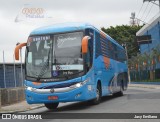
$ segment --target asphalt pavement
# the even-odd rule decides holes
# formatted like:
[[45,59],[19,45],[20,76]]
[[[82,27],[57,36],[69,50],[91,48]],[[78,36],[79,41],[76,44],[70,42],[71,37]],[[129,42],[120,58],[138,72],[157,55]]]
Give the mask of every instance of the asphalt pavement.
[[[58,108],[57,110],[51,111],[44,107],[42,107],[24,112],[20,112],[24,114],[26,113],[35,114],[48,114],[46,113],[53,115],[57,113],[104,113],[136,113],[160,113],[160,89],[158,88],[153,89],[151,88],[142,87],[130,86],[127,91],[124,92],[124,96],[119,97],[111,96],[106,97],[102,98],[102,100],[100,104],[96,105],[92,105],[88,102],[81,102],[65,103],[61,103]],[[95,121],[102,122],[100,121],[107,122],[117,122],[115,121],[122,122],[160,122],[160,120],[156,119],[153,120],[149,119],[140,120],[140,119],[93,119],[56,119],[52,118],[54,119],[40,120],[34,120],[34,122],[39,122],[43,121],[50,122],[54,121],[55,122],[72,122],[76,121],[77,122],[86,121],[88,122],[93,121],[97,122]],[[12,120],[12,122],[17,122],[17,120]],[[28,121],[32,121],[30,120],[23,120],[24,121],[22,122]],[[21,120],[19,120],[19,121],[23,121]]]
[[51,111],[44,107],[28,111],[25,113],[45,113],[47,112],[52,113],[56,112],[61,113],[101,113],[149,113],[160,113],[160,90],[158,89],[139,88],[133,87],[129,87],[129,89],[128,90],[124,92],[124,96],[118,97],[113,96],[109,96],[102,98],[102,100],[100,104],[96,105],[92,105],[88,102],[81,102],[65,103],[61,103],[58,108],[57,110]]

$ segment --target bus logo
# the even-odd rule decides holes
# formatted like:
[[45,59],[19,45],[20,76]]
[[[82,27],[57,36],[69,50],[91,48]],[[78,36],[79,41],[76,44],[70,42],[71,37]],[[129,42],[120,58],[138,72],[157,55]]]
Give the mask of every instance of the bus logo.
[[58,64],[56,67],[56,70],[60,70],[61,68]]

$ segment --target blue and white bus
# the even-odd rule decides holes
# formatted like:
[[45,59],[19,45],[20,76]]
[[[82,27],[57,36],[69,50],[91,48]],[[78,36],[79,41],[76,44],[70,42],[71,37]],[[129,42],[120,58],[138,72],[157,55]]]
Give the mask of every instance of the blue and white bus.
[[93,26],[89,24],[85,23],[65,23],[51,26],[43,27],[36,29],[30,34],[26,43],[22,43],[15,47],[15,59],[19,61],[19,49],[26,45],[25,68],[25,89],[26,99],[29,104],[44,103],[48,109],[56,109],[60,102],[87,101],[97,105],[100,101],[102,96],[112,95],[116,94],[119,95],[123,95],[123,91],[127,89],[128,80],[127,71],[126,58],[126,54],[124,48],[108,35],[97,29]]

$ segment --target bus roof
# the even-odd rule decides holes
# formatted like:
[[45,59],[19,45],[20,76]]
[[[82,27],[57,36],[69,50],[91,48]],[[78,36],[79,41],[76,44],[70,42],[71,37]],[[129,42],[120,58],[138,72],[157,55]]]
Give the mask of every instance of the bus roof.
[[[32,31],[30,35],[34,35],[49,34],[55,33],[68,32],[80,30],[83,30],[87,28],[91,28],[95,30],[100,33],[101,32],[103,31],[101,31],[99,30],[92,25],[88,23],[83,23],[79,22],[75,23],[74,22],[70,23],[61,23],[48,26],[38,28]],[[108,35],[103,32],[105,35],[107,39],[114,43],[118,46],[122,48],[123,48],[121,45]]]
[[73,31],[82,30],[88,27],[93,27],[93,26],[87,23],[59,23],[61,24],[56,24],[48,26],[42,27],[39,28],[32,31],[30,35],[34,35],[47,34],[55,33],[68,32]]

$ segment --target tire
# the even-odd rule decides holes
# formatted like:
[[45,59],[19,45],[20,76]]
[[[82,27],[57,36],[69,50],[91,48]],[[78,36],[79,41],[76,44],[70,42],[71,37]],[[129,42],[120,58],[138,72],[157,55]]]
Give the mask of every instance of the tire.
[[123,85],[123,81],[121,81],[120,91],[114,94],[117,96],[123,96],[124,95],[123,92],[124,88]]
[[92,104],[96,105],[100,103],[102,94],[101,91],[101,85],[99,83],[96,90],[96,98],[91,101]]
[[122,85],[119,92],[118,91],[118,96],[123,96],[124,94],[123,95],[123,90]]
[[48,108],[50,110],[54,110],[58,107],[59,103],[48,103],[44,104],[46,108]]

